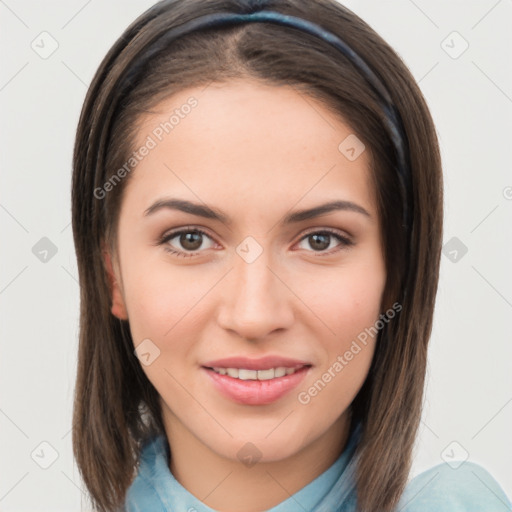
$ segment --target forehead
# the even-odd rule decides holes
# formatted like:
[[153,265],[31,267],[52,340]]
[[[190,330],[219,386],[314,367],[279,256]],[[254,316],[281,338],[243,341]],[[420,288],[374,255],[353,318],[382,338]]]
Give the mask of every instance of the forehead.
[[191,192],[200,198],[215,197],[225,202],[236,196],[268,203],[283,202],[286,198],[292,203],[307,195],[313,200],[314,196],[330,194],[340,199],[338,192],[357,197],[368,205],[373,201],[369,166],[370,158],[369,151],[365,150],[355,159],[347,159],[345,141],[354,142],[356,135],[345,120],[328,109],[321,103],[290,86],[273,86],[251,81],[238,80],[225,83],[213,83],[208,86],[183,90],[164,100],[139,119],[135,147],[140,148],[150,140],[152,148],[137,164],[130,181],[129,189],[147,202],[158,193],[181,191],[190,197]]

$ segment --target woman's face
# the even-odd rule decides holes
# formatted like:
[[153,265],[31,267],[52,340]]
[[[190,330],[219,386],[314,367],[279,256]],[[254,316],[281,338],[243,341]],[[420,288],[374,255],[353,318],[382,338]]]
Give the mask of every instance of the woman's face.
[[[367,335],[378,319],[386,276],[376,204],[369,169],[369,155],[348,125],[318,102],[288,87],[272,87],[249,81],[236,81],[180,91],[141,119],[135,149],[140,160],[130,173],[119,216],[117,253],[113,259],[115,276],[112,312],[120,318],[128,319],[135,347],[145,373],[160,395],[168,439],[203,447],[223,458],[240,459],[245,450],[254,450],[262,461],[280,461],[323,439],[340,437],[348,408],[366,378],[374,350],[375,337]],[[337,208],[319,208],[337,201]]]

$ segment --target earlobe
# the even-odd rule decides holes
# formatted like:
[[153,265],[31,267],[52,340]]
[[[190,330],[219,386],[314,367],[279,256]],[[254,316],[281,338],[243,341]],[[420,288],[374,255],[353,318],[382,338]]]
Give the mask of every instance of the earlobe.
[[118,318],[122,320],[127,320],[128,317],[124,301],[119,283],[114,271],[110,252],[105,249],[102,251],[108,278],[112,304],[111,307],[111,313]]

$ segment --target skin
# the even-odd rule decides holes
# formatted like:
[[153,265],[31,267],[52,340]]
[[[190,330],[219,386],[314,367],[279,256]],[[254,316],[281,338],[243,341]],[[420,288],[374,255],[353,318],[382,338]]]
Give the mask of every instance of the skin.
[[[374,351],[373,338],[308,404],[301,404],[296,396],[317,381],[365,328],[372,326],[379,317],[386,276],[377,206],[370,176],[370,155],[368,149],[351,162],[337,148],[353,131],[347,123],[315,100],[287,87],[273,87],[244,79],[185,90],[165,100],[139,121],[136,146],[140,147],[153,129],[193,94],[199,105],[139,163],[127,182],[120,211],[116,252],[104,254],[112,285],[112,314],[129,321],[135,347],[148,338],[161,352],[149,366],[141,366],[160,395],[167,437],[171,448],[170,471],[186,489],[213,509],[226,512],[255,512],[273,507],[309,483],[333,464],[345,446],[350,422],[350,404],[365,381]],[[300,386],[270,405],[240,405],[218,393],[201,367],[205,361],[236,355],[257,358],[271,353],[310,362],[312,367]],[[229,224],[166,208],[147,216],[144,210],[163,197],[185,199],[219,209],[233,221]],[[281,220],[290,212],[310,208],[332,200],[352,201],[369,213],[340,210],[287,226]],[[179,235],[158,246],[159,238],[174,229],[193,227],[208,232],[193,257],[180,257],[166,252],[165,246],[191,253]],[[235,250],[248,235],[254,238],[264,252],[249,264]],[[250,468],[242,463],[236,454],[248,441],[257,447],[262,458]],[[328,227],[354,243],[347,245],[332,236],[324,239],[326,248],[319,248],[309,236]]]

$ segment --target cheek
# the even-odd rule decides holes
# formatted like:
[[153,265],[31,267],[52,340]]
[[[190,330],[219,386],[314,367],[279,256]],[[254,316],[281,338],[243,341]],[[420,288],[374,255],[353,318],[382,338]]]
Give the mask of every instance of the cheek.
[[324,422],[332,421],[349,406],[366,379],[375,349],[378,332],[375,326],[381,312],[381,298],[385,283],[385,271],[379,259],[370,265],[360,264],[330,272],[323,277],[317,275],[313,285],[302,282],[302,299],[307,306],[317,314],[325,328],[321,337],[317,338],[321,348],[322,356],[319,367],[303,385],[298,396],[299,403],[307,405],[311,414],[325,415]]
[[153,261],[141,270],[133,257],[131,266],[127,260],[124,271],[125,281],[125,291],[130,328],[134,346],[149,347],[149,353],[158,355],[149,364],[141,366],[148,378],[161,395],[172,396],[175,403],[181,402],[185,408],[190,397],[184,393],[178,382],[185,382],[187,377],[188,363],[195,364],[194,355],[194,341],[206,317],[204,309],[207,301],[203,300],[218,278],[200,271],[197,266],[174,268],[166,261]]
[[331,334],[325,337],[329,345],[336,347],[355,337],[366,328],[374,324],[379,316],[381,305],[381,298],[385,283],[385,273],[378,262],[374,266],[352,265],[345,268],[331,269],[323,275],[318,272],[313,279],[304,277],[297,284],[297,290],[301,290],[300,297],[306,306],[317,315],[326,328],[323,332]]
[[167,338],[175,337],[177,331],[183,330],[186,325],[190,331],[195,322],[200,311],[201,300],[215,284],[215,277],[192,266],[188,267],[174,268],[161,257],[160,261],[153,261],[142,269],[136,266],[136,260],[131,266],[128,260],[124,271],[125,279],[124,284],[127,309],[135,345],[141,339],[154,337],[165,342]]

